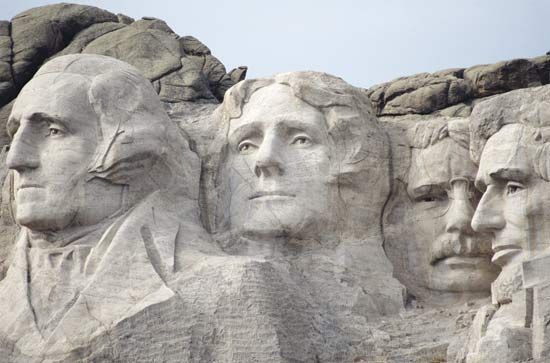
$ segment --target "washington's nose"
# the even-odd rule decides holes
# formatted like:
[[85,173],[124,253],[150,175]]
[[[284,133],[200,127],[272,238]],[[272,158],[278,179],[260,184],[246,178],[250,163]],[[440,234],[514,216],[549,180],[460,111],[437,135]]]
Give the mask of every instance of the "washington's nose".
[[472,228],[478,232],[493,232],[502,229],[505,225],[505,221],[502,212],[502,208],[498,192],[493,191],[492,186],[489,187],[481,199],[475,211],[472,221]]
[[33,145],[23,137],[20,129],[15,135],[10,145],[6,159],[6,163],[9,169],[12,169],[20,172],[26,169],[33,169],[39,167],[39,161],[35,146]]
[[280,157],[280,142],[275,136],[268,135],[262,142],[256,156],[254,171],[257,177],[263,176],[267,177],[275,175],[281,175],[283,171],[282,161]]

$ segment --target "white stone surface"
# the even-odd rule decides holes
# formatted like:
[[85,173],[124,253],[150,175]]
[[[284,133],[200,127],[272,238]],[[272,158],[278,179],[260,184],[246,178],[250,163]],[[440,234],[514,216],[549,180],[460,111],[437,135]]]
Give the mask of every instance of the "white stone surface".
[[[385,211],[384,226],[386,251],[393,264],[395,274],[415,297],[439,305],[459,302],[488,295],[491,283],[499,272],[498,267],[490,263],[491,254],[490,235],[474,232],[470,225],[474,211],[481,196],[474,186],[477,167],[469,158],[468,150],[469,142],[468,119],[433,117],[428,120],[414,121],[399,132],[392,132],[394,164],[394,190]],[[388,124],[386,128],[394,128],[394,124]]]
[[333,76],[316,72],[290,72],[263,79],[242,81],[227,91],[223,102],[213,113],[211,104],[167,107],[174,119],[169,118],[151,83],[130,65],[102,55],[70,55],[56,58],[43,66],[21,92],[13,107],[8,126],[13,141],[5,158],[8,172],[2,195],[2,216],[13,216],[19,230],[6,276],[0,283],[0,362],[150,361],[187,362],[344,362],[357,361],[417,362],[445,360],[465,363],[512,362],[548,358],[548,255],[549,165],[550,88],[544,87],[515,91],[471,105],[473,112],[469,118],[437,116],[407,116],[379,122],[366,93]]
[[22,226],[15,248],[14,257],[6,277],[0,284],[0,333],[28,356],[59,355],[87,344],[94,338],[150,306],[167,301],[176,293],[166,284],[184,261],[182,249],[201,240],[208,244],[208,237],[200,227],[197,208],[199,162],[183,135],[168,117],[150,83],[131,66],[106,56],[62,56],[46,64],[25,87],[14,106],[10,119],[10,129],[15,130],[6,165],[14,172],[14,213],[17,223]]

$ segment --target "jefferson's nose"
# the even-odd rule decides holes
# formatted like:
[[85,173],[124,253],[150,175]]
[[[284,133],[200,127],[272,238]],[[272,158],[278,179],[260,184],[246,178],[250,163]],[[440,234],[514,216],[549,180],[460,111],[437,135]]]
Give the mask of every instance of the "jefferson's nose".
[[460,232],[468,234],[472,234],[473,232],[471,225],[472,217],[474,213],[470,198],[469,181],[465,179],[460,179],[452,181],[451,185],[451,197],[449,210],[446,216],[446,232]]
[[281,141],[274,135],[269,135],[268,133],[262,142],[256,154],[256,158],[255,162],[254,171],[257,177],[263,176],[266,177],[274,175],[282,175],[283,171],[283,164],[280,156],[281,148]]
[[26,169],[33,169],[39,167],[39,159],[36,150],[36,146],[32,144],[31,140],[25,137],[24,129],[21,128],[16,132],[12,141],[7,155],[6,162],[8,168],[20,172]]
[[499,192],[495,191],[493,186],[489,186],[480,201],[475,211],[472,221],[472,228],[478,232],[493,232],[501,229],[506,225],[502,212],[502,202]]

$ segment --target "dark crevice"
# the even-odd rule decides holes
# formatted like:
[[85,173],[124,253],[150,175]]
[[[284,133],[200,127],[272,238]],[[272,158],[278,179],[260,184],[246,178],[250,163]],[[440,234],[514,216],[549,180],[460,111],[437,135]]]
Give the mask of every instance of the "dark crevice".
[[8,28],[8,35],[10,39],[10,50],[9,57],[10,75],[12,82],[15,88],[15,76],[13,67],[14,59],[14,41],[12,35],[12,23],[10,20]]

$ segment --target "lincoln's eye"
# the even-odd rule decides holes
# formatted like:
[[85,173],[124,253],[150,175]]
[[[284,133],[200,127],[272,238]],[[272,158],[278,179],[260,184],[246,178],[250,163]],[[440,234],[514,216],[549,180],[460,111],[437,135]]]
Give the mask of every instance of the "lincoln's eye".
[[509,182],[506,187],[506,194],[509,195],[515,194],[519,192],[525,188],[522,184],[513,182]]

